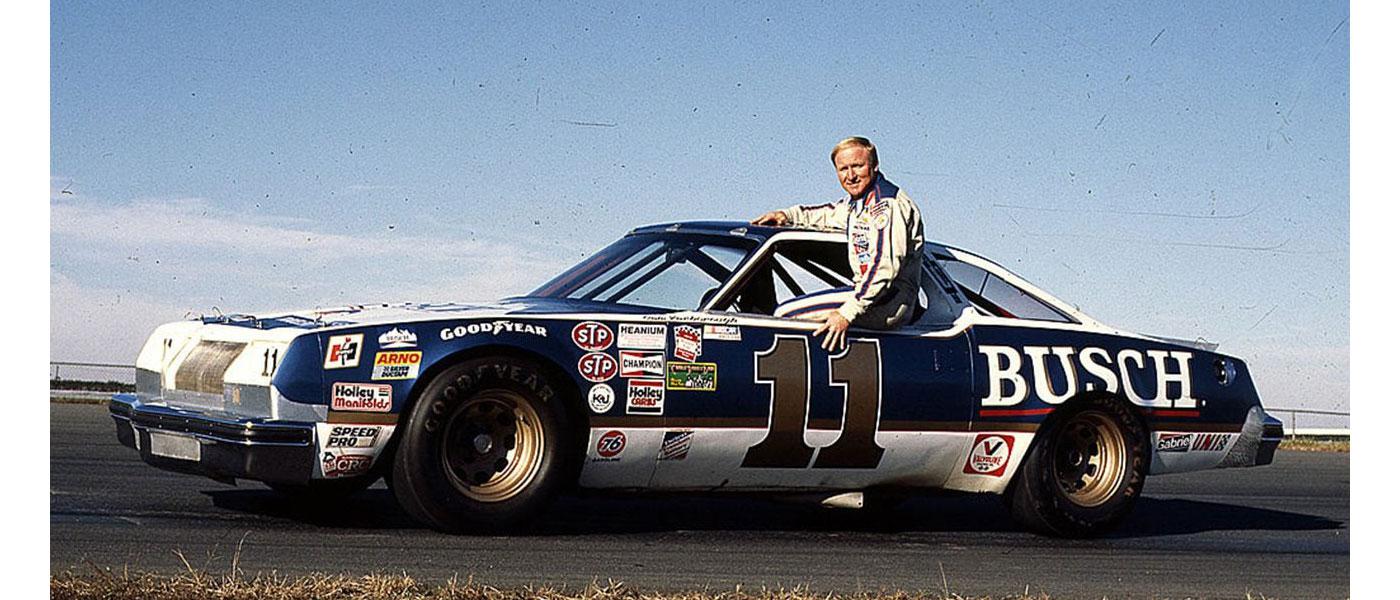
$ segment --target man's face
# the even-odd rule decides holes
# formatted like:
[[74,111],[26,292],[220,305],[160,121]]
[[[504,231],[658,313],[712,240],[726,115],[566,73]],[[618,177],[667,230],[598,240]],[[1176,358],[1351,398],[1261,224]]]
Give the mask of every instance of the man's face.
[[872,163],[869,149],[857,146],[852,146],[840,150],[836,155],[834,161],[835,167],[842,186],[851,197],[857,197],[864,193],[872,182],[877,165]]

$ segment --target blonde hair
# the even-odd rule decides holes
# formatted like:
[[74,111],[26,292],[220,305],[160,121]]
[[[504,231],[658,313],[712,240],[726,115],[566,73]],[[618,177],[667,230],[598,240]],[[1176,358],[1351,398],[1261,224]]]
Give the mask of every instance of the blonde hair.
[[835,165],[835,156],[841,151],[850,147],[859,147],[867,149],[870,154],[871,166],[878,166],[878,154],[875,146],[868,138],[857,136],[852,136],[844,139],[837,143],[831,152],[831,162]]

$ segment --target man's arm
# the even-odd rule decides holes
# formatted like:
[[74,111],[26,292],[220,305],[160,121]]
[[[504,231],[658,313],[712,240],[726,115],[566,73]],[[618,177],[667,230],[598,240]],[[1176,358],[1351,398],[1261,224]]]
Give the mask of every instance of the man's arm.
[[751,221],[754,225],[763,225],[809,227],[845,229],[848,209],[844,203],[827,203],[818,205],[797,205],[783,209],[769,212]]
[[886,292],[896,276],[908,253],[910,242],[908,215],[902,203],[893,198],[887,200],[884,215],[875,218],[872,230],[871,264],[863,276],[856,274],[853,297],[836,310],[849,322],[867,310],[879,296]]

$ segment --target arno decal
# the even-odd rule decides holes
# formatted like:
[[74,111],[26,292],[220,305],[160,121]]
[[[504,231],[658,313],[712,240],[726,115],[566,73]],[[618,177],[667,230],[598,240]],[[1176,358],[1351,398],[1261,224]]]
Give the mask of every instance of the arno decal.
[[810,394],[810,369],[808,341],[804,336],[777,335],[770,349],[755,354],[755,381],[768,384],[771,402],[770,420],[767,434],[763,440],[748,449],[742,463],[744,467],[793,468],[876,468],[885,450],[876,444],[875,437],[881,399],[881,360],[878,340],[852,340],[841,354],[829,357],[830,385],[845,388],[845,405],[841,431],[835,443],[817,450],[807,445],[804,438]]
[[[1014,347],[982,344],[977,351],[985,358],[988,378],[988,394],[981,399],[982,406],[1013,406],[1021,403],[1034,393],[1034,397],[1047,404],[1059,404],[1084,391],[1122,392],[1133,403],[1146,407],[1161,408],[1195,408],[1198,401],[1193,397],[1189,364],[1193,354],[1185,351],[1122,349],[1115,354],[1099,347],[1039,346]],[[1133,382],[1155,378],[1155,389],[1136,389]],[[1063,382],[1063,389],[1056,389],[1051,380],[1050,369],[1056,369],[1057,380]],[[1030,368],[1029,378],[1024,371],[1027,362]],[[1134,372],[1149,376],[1134,377]]]

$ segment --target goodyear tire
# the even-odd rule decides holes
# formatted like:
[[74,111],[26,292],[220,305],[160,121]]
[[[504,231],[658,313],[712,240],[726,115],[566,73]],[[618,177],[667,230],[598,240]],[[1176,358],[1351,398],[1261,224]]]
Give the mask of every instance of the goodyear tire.
[[429,382],[403,425],[404,432],[394,459],[391,487],[400,504],[414,518],[434,528],[453,533],[501,531],[512,528],[541,511],[563,487],[576,482],[583,454],[575,438],[563,397],[545,372],[530,362],[512,358],[487,357],[468,360],[448,368]]
[[1143,487],[1148,459],[1145,427],[1126,403],[1110,397],[1083,398],[1063,407],[1042,427],[1005,496],[1013,517],[1023,526],[1038,533],[1060,537],[1090,537],[1102,535],[1114,529],[1131,510]]

